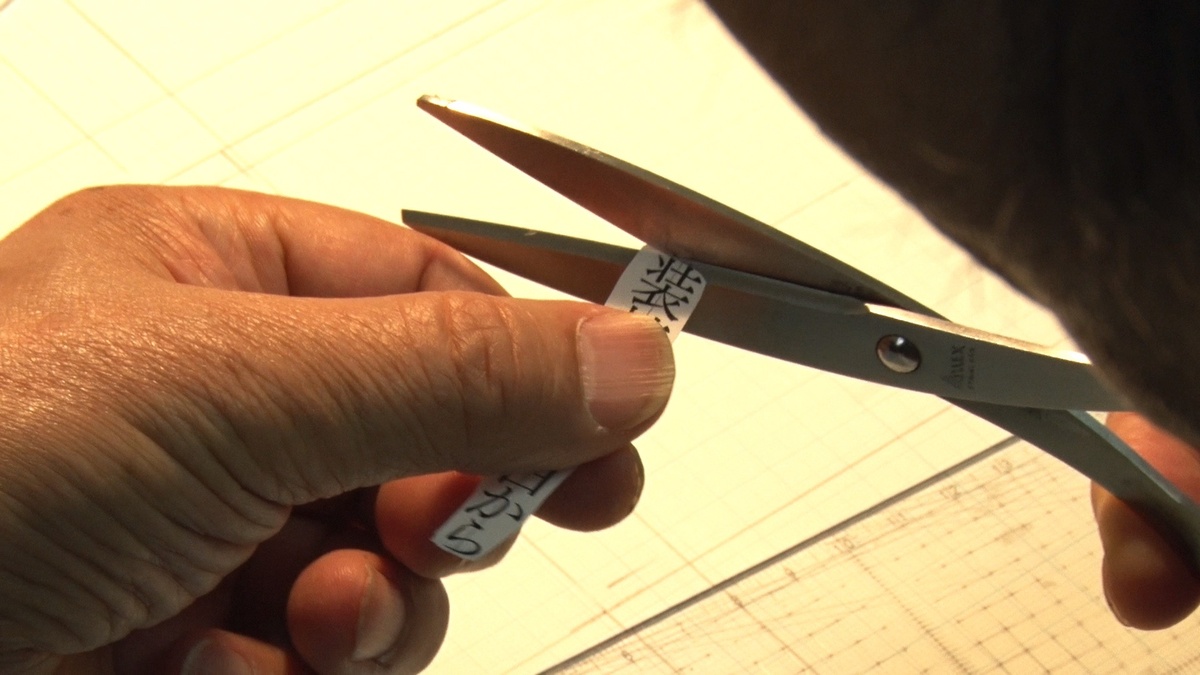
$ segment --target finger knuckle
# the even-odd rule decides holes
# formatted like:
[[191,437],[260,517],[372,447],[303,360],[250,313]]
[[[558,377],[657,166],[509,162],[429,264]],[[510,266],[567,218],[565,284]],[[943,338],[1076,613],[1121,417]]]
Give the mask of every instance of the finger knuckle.
[[524,365],[514,336],[521,331],[521,322],[511,306],[486,297],[467,294],[448,295],[442,306],[443,331],[449,356],[446,362],[452,370],[450,374],[462,403],[464,425],[469,429],[475,424],[490,423],[512,412],[511,408],[516,402],[514,376],[520,375]]

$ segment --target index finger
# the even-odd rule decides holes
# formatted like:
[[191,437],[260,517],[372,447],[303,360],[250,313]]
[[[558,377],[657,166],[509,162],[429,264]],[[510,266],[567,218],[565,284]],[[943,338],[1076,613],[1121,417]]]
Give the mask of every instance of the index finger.
[[[1114,613],[1124,624],[1141,629],[1156,629],[1174,625],[1193,612],[1200,601],[1200,580],[1166,538],[1132,508],[1099,486],[1093,485],[1092,500],[1104,554],[1102,573],[1105,594]],[[1200,456],[1195,449],[1155,426],[1143,417],[1130,413],[1112,413],[1107,424],[1166,477],[1194,499],[1200,497]]]
[[452,248],[409,229],[368,215],[309,201],[227,189],[198,187],[179,189],[195,222],[202,222],[214,214],[225,227],[236,228],[248,241],[261,243],[245,248],[245,254],[233,249],[221,252],[226,258],[249,254],[251,264],[267,276],[283,282],[288,295],[319,297],[369,297],[427,290],[471,290],[503,295],[503,289],[484,272]]
[[217,187],[112,186],[81,191],[52,205],[3,242],[20,259],[39,260],[66,238],[79,244],[74,255],[95,259],[88,269],[109,271],[136,270],[176,283],[273,294],[329,298],[386,296],[426,290],[458,290],[503,294],[503,289],[483,271],[452,248],[409,229],[366,214],[304,200]]

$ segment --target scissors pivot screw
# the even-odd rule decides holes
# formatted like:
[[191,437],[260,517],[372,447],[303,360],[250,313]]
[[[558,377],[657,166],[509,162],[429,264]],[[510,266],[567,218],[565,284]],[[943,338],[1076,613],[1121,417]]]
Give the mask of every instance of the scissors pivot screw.
[[921,363],[921,355],[916,345],[901,335],[888,335],[878,341],[876,347],[876,354],[883,365],[894,372],[903,374],[910,373],[918,369]]

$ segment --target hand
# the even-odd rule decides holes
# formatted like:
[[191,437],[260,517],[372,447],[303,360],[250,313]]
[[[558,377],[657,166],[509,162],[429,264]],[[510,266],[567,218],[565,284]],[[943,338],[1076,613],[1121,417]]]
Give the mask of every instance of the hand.
[[[1104,550],[1103,575],[1104,592],[1114,613],[1125,625],[1142,629],[1157,629],[1174,625],[1192,613],[1200,603],[1200,580],[1164,538],[1130,507],[1099,486],[1093,484],[1092,501]],[[1194,499],[1200,498],[1200,452],[1156,427],[1143,417],[1132,413],[1111,413],[1107,425],[1184,492]]]
[[488,276],[445,246],[405,229],[360,214],[293,200],[213,188],[120,187],[89,190],[61,200],[0,243],[0,560],[0,672],[234,672],[238,662],[259,672],[412,672],[429,664],[445,633],[448,600],[436,577],[467,568],[428,542],[429,533],[471,492],[478,474],[583,465],[545,505],[540,515],[561,526],[583,529],[607,526],[629,513],[641,487],[640,463],[629,442],[652,423],[665,405],[673,375],[669,344],[651,322],[593,305],[508,299]]

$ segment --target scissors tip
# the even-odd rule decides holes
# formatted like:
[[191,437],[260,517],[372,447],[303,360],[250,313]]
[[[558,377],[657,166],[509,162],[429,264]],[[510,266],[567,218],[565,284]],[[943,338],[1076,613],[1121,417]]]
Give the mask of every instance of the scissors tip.
[[423,94],[417,100],[417,106],[424,110],[429,111],[434,108],[448,108],[453,104],[453,100],[444,98],[434,94]]
[[537,129],[522,124],[488,109],[465,101],[445,98],[437,95],[426,94],[418,98],[417,106],[436,119],[468,138],[511,162],[514,161],[497,147],[497,143],[508,144],[520,141],[524,137],[534,138],[547,135]]

